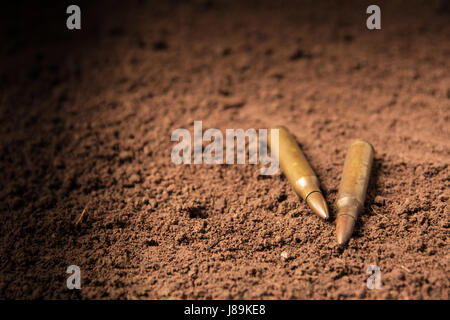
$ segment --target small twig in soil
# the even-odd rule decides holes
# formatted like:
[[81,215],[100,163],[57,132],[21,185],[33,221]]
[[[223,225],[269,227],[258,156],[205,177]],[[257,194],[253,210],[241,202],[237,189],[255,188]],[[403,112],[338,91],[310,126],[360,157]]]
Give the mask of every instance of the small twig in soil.
[[86,205],[82,212],[78,218],[75,222],[75,225],[78,225],[82,220],[85,214],[86,210],[88,206],[88,204],[86,204]]
[[402,265],[400,267],[405,270],[409,273],[411,272],[409,269]]

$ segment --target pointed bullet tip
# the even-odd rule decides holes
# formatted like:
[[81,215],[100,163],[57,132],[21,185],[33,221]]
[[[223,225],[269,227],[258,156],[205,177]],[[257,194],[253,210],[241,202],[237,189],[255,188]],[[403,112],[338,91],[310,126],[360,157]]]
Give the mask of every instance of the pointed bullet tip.
[[329,218],[329,214],[328,207],[324,198],[322,194],[318,192],[312,192],[307,198],[307,202],[309,206],[315,214],[322,218],[326,220]]
[[343,240],[345,239],[341,236],[343,235],[338,234],[337,237],[337,241],[339,246],[342,247],[346,244],[347,240]]
[[353,217],[346,215],[338,215],[337,220],[336,227],[336,231],[337,241],[339,246],[344,246],[349,240],[353,232],[354,227],[355,223],[355,219]]

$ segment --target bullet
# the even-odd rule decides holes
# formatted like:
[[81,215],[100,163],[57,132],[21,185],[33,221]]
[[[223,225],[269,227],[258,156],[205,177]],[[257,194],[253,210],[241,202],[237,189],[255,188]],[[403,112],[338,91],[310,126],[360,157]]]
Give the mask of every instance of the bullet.
[[368,142],[361,140],[356,140],[350,145],[345,159],[343,172],[336,202],[337,212],[336,232],[338,245],[342,246],[347,243],[351,236],[355,225],[356,220],[359,214],[363,209],[373,161],[373,148]]
[[[329,215],[328,207],[319,186],[319,181],[293,136],[289,132],[285,127],[280,126],[273,128],[279,130],[278,141],[271,141],[271,134],[269,135],[268,144],[272,151],[278,150],[278,157],[280,166],[284,174],[292,186],[297,195],[304,199],[315,214],[324,219],[328,219]],[[279,144],[277,149],[275,143]]]

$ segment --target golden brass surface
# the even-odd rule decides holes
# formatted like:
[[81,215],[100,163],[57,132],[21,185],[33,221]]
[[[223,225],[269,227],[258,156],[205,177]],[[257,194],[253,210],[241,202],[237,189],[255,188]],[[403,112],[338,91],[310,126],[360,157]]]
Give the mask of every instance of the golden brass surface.
[[[279,137],[278,141],[270,141],[271,134],[269,134],[268,144],[272,151],[278,149],[278,157],[280,166],[282,171],[290,183],[293,187],[295,192],[307,202],[310,207],[316,214],[322,218],[327,219],[329,215],[327,206],[325,200],[319,187],[319,182],[313,170],[309,164],[306,158],[295,139],[284,126],[280,126],[272,129],[279,130]],[[278,144],[278,148],[273,148],[276,142]],[[314,194],[315,196],[309,197]]]
[[336,230],[337,240],[340,245],[345,244],[350,238],[353,231],[356,220],[363,208],[369,182],[370,174],[373,162],[373,148],[368,142],[361,140],[356,140],[349,147],[345,160],[341,181],[336,201],[337,215]]

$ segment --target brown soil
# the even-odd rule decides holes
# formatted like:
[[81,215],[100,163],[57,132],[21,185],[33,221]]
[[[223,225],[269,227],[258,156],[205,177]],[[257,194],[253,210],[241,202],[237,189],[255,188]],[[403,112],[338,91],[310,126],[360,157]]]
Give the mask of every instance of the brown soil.
[[[47,8],[10,6],[2,10],[0,88],[0,181],[0,298],[253,299],[349,299],[449,299],[449,196],[450,38],[449,11],[444,2],[376,1],[382,9],[382,31],[368,31],[365,26],[367,1],[311,1],[296,3],[289,1],[164,1],[82,2],[82,31],[65,30],[65,4]],[[320,179],[328,204],[335,200],[346,150],[352,138],[364,138],[373,144],[376,154],[365,210],[347,247],[340,249],[336,245],[334,210],[330,222],[321,221],[299,200],[283,176],[260,177],[258,165],[174,165],[170,159],[172,130],[180,127],[192,130],[193,120],[203,120],[203,128],[265,128],[282,123],[294,133]],[[66,288],[66,266],[79,265],[82,271],[82,289],[71,291]],[[366,288],[367,266],[377,264],[382,272],[382,286],[378,291]]]

